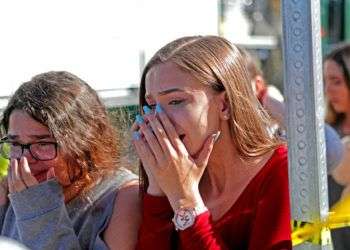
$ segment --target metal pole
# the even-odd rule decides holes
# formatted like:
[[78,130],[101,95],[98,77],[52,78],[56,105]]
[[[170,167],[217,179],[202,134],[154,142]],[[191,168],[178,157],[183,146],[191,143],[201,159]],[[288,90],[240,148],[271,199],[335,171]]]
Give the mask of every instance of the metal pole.
[[[328,213],[328,201],[327,178],[325,151],[324,124],[324,109],[322,75],[322,67],[320,19],[320,0],[282,0],[284,76],[284,84],[288,116],[289,174],[292,214],[292,219],[300,221],[312,222],[324,218]],[[331,243],[320,244],[303,243],[293,249],[332,249]]]

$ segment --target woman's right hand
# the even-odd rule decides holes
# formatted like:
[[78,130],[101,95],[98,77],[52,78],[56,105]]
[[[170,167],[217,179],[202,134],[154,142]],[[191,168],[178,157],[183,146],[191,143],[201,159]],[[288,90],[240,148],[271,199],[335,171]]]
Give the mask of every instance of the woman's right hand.
[[8,200],[8,186],[7,177],[3,177],[3,178],[0,183],[0,206],[2,206],[6,204],[7,204]]
[[38,182],[34,176],[32,174],[26,157],[22,156],[19,160],[15,159],[11,159],[10,164],[10,166],[8,176],[8,182],[9,192],[12,193],[20,192],[30,187],[38,184]]
[[[147,193],[151,195],[158,196],[165,196],[165,194],[161,189],[152,174],[149,166],[153,166],[157,163],[155,162],[151,162],[151,158],[146,158],[148,159],[143,159],[142,164],[144,165],[144,169],[148,178],[148,182],[149,184],[147,189]],[[140,139],[145,140],[145,139],[142,134],[138,131],[140,129],[139,124],[142,121],[139,119],[143,119],[141,116],[137,115],[135,123],[132,126],[131,130],[133,138],[133,142],[138,139]],[[142,145],[134,143],[134,145],[138,154],[139,155],[143,155],[146,150],[146,149],[142,147]]]

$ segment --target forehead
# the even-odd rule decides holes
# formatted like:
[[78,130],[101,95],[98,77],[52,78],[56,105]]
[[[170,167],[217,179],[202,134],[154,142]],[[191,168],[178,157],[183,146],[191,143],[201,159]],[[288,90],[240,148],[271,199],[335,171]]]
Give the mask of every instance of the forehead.
[[343,75],[343,71],[339,64],[337,63],[333,60],[326,60],[324,66],[324,72],[326,76],[338,75]]
[[45,135],[50,134],[49,130],[46,126],[35,120],[26,112],[21,110],[14,110],[11,114],[9,118],[9,124],[8,133],[14,135],[28,136],[33,135]]
[[159,92],[165,91],[169,89],[194,90],[201,90],[205,88],[205,86],[199,82],[200,81],[189,73],[179,68],[176,64],[169,62],[166,63],[160,64],[155,66],[150,69],[146,76],[145,87],[146,91],[146,95],[154,95]]

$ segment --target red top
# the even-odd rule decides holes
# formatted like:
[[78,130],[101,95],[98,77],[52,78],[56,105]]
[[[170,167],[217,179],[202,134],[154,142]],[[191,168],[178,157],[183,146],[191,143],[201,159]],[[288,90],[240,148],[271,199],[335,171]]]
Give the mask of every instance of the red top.
[[174,226],[171,220],[173,216],[173,211],[166,197],[157,197],[145,194],[143,202],[143,219],[139,234],[139,240],[137,249],[202,249],[226,249],[273,250],[292,249],[291,243],[290,212],[288,182],[288,173],[287,150],[285,146],[281,146],[275,151],[273,155],[266,164],[248,185],[231,208],[218,221],[211,221],[210,211],[198,215],[193,226],[183,231],[175,231]]

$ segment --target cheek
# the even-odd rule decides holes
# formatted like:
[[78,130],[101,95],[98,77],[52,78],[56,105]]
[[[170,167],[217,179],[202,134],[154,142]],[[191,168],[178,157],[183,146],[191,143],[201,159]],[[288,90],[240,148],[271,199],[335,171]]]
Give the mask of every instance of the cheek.
[[70,184],[69,172],[68,171],[69,166],[67,164],[64,160],[58,159],[53,167],[54,167],[54,170],[55,176],[57,180],[62,186],[66,186]]
[[198,110],[194,108],[184,109],[177,112],[173,111],[172,113],[168,115],[175,127],[175,128],[179,135],[185,134],[186,136],[183,142],[188,151],[191,155],[196,153],[201,147],[208,135],[210,128],[209,129],[210,124],[207,111],[203,112],[203,110]]
[[198,126],[201,122],[201,118],[199,114],[197,113],[195,109],[191,109],[189,106],[188,108],[174,109],[168,111],[167,113],[170,119],[174,125],[178,133],[184,133],[188,134],[188,130],[192,130],[195,131]]

